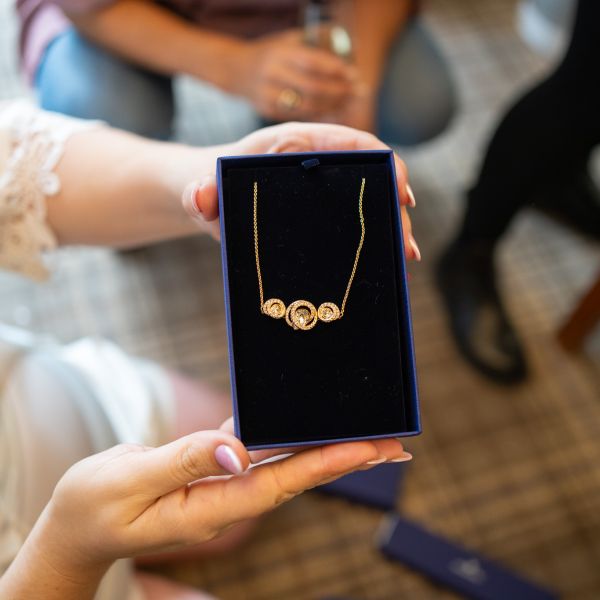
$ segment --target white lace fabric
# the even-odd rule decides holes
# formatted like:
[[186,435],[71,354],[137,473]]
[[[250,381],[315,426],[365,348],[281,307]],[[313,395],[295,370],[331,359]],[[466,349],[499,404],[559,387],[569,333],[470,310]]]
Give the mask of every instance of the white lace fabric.
[[43,261],[43,253],[56,247],[56,238],[46,221],[46,199],[60,192],[60,180],[54,171],[64,151],[65,143],[73,133],[99,126],[98,122],[83,121],[40,110],[26,100],[0,102],[0,268],[11,270],[36,280],[47,279],[48,271]]

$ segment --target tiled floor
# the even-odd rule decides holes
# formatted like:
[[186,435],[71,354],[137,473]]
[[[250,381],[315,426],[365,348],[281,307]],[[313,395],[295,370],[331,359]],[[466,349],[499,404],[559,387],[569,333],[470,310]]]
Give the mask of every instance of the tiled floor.
[[[404,513],[560,591],[565,598],[581,600],[600,597],[600,335],[593,336],[584,355],[567,357],[554,342],[556,328],[599,267],[598,248],[536,213],[521,214],[504,245],[501,260],[509,306],[524,339],[533,369],[529,383],[514,389],[498,388],[483,381],[461,361],[446,332],[440,304],[430,282],[434,259],[454,228],[463,206],[462,192],[475,175],[482,148],[501,108],[520,90],[549,66],[525,48],[514,31],[514,3],[503,0],[431,0],[427,17],[451,60],[461,92],[462,109],[451,129],[438,140],[415,151],[404,152],[419,203],[413,219],[425,261],[412,269],[412,297],[425,433],[408,444],[415,456],[399,506]],[[69,250],[58,253],[55,279],[42,288],[9,276],[0,277],[0,317],[68,340],[88,333],[109,336],[130,350],[187,370],[226,388],[228,384],[218,248],[204,239],[162,245],[122,256],[103,250]],[[454,597],[403,566],[387,563],[372,546],[372,535],[381,518],[378,512],[309,494],[267,517],[251,543],[227,557],[169,568],[171,573],[228,600],[299,600],[333,595],[377,599]],[[217,128],[224,128],[233,138],[251,126],[248,109],[232,99],[223,105],[214,93],[201,92],[188,80],[181,85],[183,114],[178,128],[190,142],[209,142]],[[13,95],[18,80],[7,70],[7,0],[0,0],[0,98]],[[210,109],[216,116],[207,130],[197,116]]]

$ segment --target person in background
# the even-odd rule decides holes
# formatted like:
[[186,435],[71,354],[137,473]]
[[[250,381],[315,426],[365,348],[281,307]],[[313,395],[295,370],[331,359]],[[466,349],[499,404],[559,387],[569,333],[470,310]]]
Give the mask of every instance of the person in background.
[[[249,464],[270,457],[263,452],[251,456],[232,434],[231,420],[219,427],[230,414],[230,399],[200,383],[149,361],[133,357],[106,340],[87,338],[65,346],[0,323],[0,575],[0,598],[15,600],[117,600],[200,600],[207,595],[153,575],[135,572],[132,560],[116,560],[152,553],[152,560],[182,558],[171,551],[184,549],[187,557],[230,549],[251,527],[246,522],[229,531],[229,537],[202,545],[237,523],[255,517],[311,487],[351,471],[385,461],[410,460],[398,440],[352,443],[308,450],[279,462],[261,465],[246,473]],[[40,111],[24,101],[0,103],[0,267],[41,281],[49,275],[41,254],[59,245],[86,244],[125,247],[205,232],[217,236],[218,208],[214,165],[218,155],[387,148],[377,137],[342,126],[317,124],[286,124],[263,129],[227,146],[200,148],[147,140],[95,123]],[[404,163],[395,157],[407,258],[418,257],[405,206],[411,203]]]
[[[412,145],[429,139],[443,131],[455,110],[455,95],[449,69],[430,33],[419,18],[416,0],[334,0],[330,2],[295,0],[174,0],[146,2],[132,0],[16,0],[21,22],[21,47],[24,68],[37,89],[42,108],[78,117],[102,119],[113,126],[153,138],[164,139],[171,137],[174,113],[173,77],[182,73],[249,100],[264,123],[294,120],[338,123],[375,133],[389,144]],[[329,15],[347,27],[334,27],[332,35],[324,42],[308,22],[306,30],[299,29],[303,8],[309,23],[316,13]]]
[[544,80],[515,102],[502,119],[491,139],[476,183],[469,193],[462,227],[444,252],[437,266],[437,284],[444,301],[453,336],[462,354],[480,373],[497,382],[514,383],[522,381],[527,373],[525,354],[505,308],[497,284],[494,260],[498,245],[515,216],[526,206],[535,206],[557,216],[585,235],[600,241],[600,194],[589,173],[590,154],[600,142],[600,4],[593,0],[579,0],[570,44],[558,67]]

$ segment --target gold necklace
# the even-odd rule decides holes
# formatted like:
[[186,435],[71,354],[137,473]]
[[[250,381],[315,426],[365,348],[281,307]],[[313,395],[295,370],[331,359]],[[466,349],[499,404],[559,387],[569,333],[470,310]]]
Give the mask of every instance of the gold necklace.
[[352,269],[340,308],[334,302],[324,302],[316,309],[312,303],[306,300],[295,300],[287,308],[281,299],[273,298],[264,301],[263,283],[259,257],[257,208],[258,202],[258,185],[255,180],[253,188],[254,206],[253,214],[254,246],[260,298],[260,309],[262,313],[276,319],[285,317],[287,324],[296,330],[311,330],[319,320],[328,323],[343,317],[346,305],[358,264],[365,237],[365,225],[362,207],[365,184],[365,178],[362,178],[359,197],[358,208],[361,230],[361,234]]

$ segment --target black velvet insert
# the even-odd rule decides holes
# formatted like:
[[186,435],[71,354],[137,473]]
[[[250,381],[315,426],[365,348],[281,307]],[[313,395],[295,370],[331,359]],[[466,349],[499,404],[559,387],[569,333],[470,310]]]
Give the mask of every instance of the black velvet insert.
[[[306,156],[297,155],[232,159],[223,165],[223,214],[226,245],[235,386],[241,438],[246,445],[255,446],[414,432],[415,415],[406,372],[412,368],[407,352],[407,329],[402,282],[403,268],[389,155],[376,153],[319,154],[320,164],[307,169],[301,165]],[[253,227],[253,182],[258,181],[258,213],[259,247],[265,299],[279,298],[287,305],[298,299],[308,300],[317,307],[325,301],[341,305],[360,237],[358,205],[361,177],[366,179],[363,206],[366,230],[364,245],[343,318],[331,323],[320,322],[310,331],[293,330],[283,319],[275,319],[261,314],[254,250]]]

